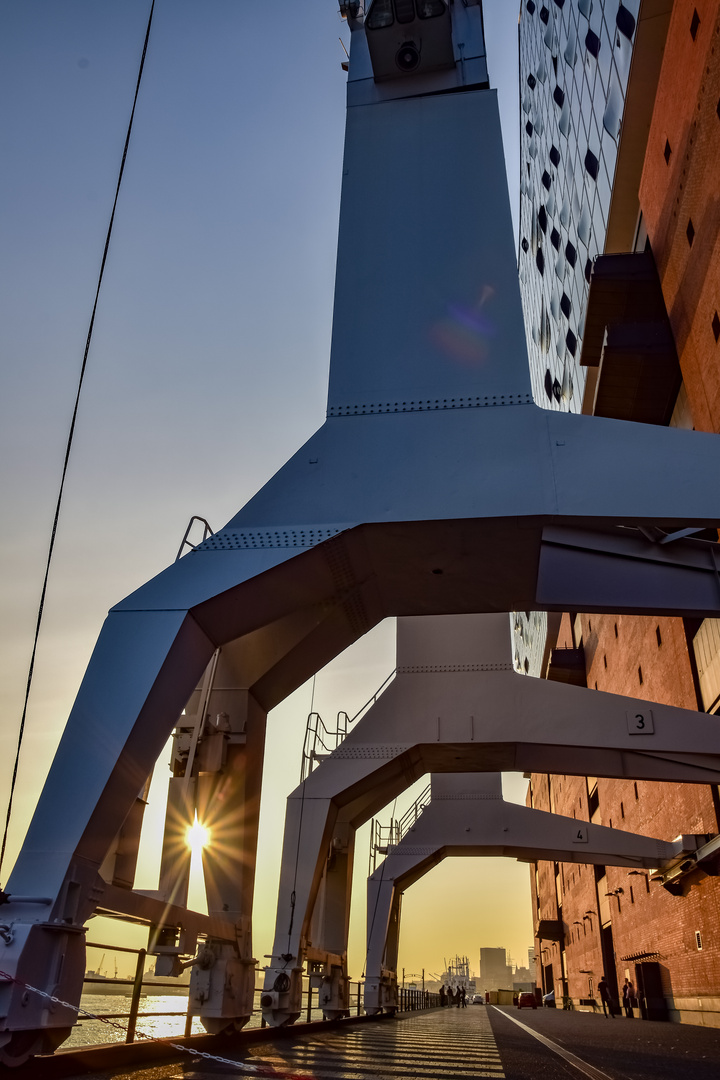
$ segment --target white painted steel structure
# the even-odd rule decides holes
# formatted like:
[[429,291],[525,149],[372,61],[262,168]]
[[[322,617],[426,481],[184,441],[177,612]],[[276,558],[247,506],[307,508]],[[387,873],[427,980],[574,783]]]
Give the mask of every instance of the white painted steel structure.
[[[345,964],[355,830],[424,774],[517,771],[642,778],[647,780],[716,783],[720,780],[720,730],[715,719],[705,714],[517,674],[512,665],[510,628],[507,615],[405,617],[398,620],[396,676],[338,747],[288,798],[275,941],[262,1002],[265,1019],[275,1025],[294,1021],[300,1013],[303,963],[314,963],[323,981],[320,999],[328,1016],[341,1015],[346,1009],[347,972]],[[542,847],[536,822],[544,822],[549,847],[562,847],[564,819],[538,814],[525,816],[521,838],[537,850]],[[616,855],[647,851],[647,838],[602,829],[596,837],[617,837]],[[672,857],[669,849],[658,849],[652,866]],[[577,852],[592,853],[592,846],[577,847]]]
[[[246,736],[232,751],[243,766],[226,774],[226,797],[237,806],[255,795],[262,766],[266,712],[384,616],[554,609],[720,614],[715,546],[685,539],[662,546],[634,529],[662,524],[676,528],[716,525],[718,516],[712,481],[720,466],[718,436],[544,412],[532,403],[495,93],[487,88],[481,7],[467,0],[432,18],[371,30],[353,17],[347,120],[327,422],[225,527],[114,608],[103,627],[7,890],[0,967],[17,981],[0,986],[0,1058],[8,1064],[63,1042],[74,1019],[72,1011],[24,991],[25,982],[68,1002],[79,1001],[84,966],[84,924],[96,909],[124,911],[162,928],[163,948],[182,953],[197,931],[208,941],[192,979],[198,1011],[211,1030],[245,1022],[250,1013],[251,928],[256,816],[234,815],[230,837],[249,860],[246,870],[225,874],[211,897],[209,921],[104,879],[100,871],[157,757],[217,649],[232,647],[235,699],[229,732]],[[605,731],[600,758],[587,738],[593,774],[624,771],[629,738],[620,719]],[[711,726],[683,718],[684,734],[696,723],[695,775],[716,778],[714,759],[702,771],[702,752],[717,753]],[[535,715],[528,731],[515,719],[518,740],[533,739],[533,762],[543,758],[547,734]],[[502,767],[521,752],[480,753],[477,746],[462,767]],[[419,65],[404,73],[383,67],[412,39]],[[670,758],[687,745],[657,724],[657,743]],[[452,759],[465,736],[451,720],[444,753]],[[639,775],[653,774],[663,759],[635,754]],[[446,46],[431,48],[432,34],[451,34],[451,63]],[[667,761],[666,776],[685,777],[692,767]],[[435,69],[422,58],[441,57]]]
[[511,857],[522,861],[551,860],[568,863],[583,863],[656,869],[697,850],[699,839],[691,835],[666,842],[503,801],[500,774],[432,775],[432,798],[417,820],[368,879],[366,975],[364,991],[365,1012],[395,1011],[398,1005],[397,986],[397,964],[402,894],[446,857]]

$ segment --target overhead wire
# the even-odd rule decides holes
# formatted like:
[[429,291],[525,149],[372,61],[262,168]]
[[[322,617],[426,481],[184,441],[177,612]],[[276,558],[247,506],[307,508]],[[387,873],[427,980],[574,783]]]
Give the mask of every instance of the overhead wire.
[[81,366],[60,480],[36,621],[12,775],[5,823],[0,852],[0,872],[5,856],[20,758],[26,723],[28,706],[47,591],[49,576],[55,545],[66,477],[93,332],[98,304],[124,171],[145,62],[156,0],[152,0],[146,30],[133,101],[103,253]]

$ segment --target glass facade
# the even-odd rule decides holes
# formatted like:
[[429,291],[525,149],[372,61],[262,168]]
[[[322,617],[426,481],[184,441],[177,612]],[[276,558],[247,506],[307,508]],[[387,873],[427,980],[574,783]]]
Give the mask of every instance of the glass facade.
[[[522,0],[519,25],[520,131],[521,146],[519,271],[533,393],[536,403],[543,408],[580,412],[582,406],[586,371],[579,365],[592,260],[604,250],[624,107],[641,0],[550,0],[546,3]],[[542,615],[519,612],[512,617],[516,669],[538,675],[547,623]]]

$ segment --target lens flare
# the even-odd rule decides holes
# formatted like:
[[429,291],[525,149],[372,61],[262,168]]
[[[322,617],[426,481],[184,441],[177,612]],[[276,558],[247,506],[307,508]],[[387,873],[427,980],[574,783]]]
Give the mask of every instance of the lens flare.
[[188,827],[186,833],[186,843],[193,853],[199,853],[203,848],[207,847],[210,841],[210,835],[209,830],[198,821],[196,813],[193,825]]

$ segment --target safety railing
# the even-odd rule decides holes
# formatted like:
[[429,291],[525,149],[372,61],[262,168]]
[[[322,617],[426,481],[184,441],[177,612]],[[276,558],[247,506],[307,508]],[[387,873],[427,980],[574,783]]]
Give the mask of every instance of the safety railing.
[[399,1012],[413,1011],[440,1007],[440,994],[416,988],[399,988],[398,992],[399,998]]
[[395,668],[361,708],[351,718],[344,710],[337,713],[335,728],[329,728],[317,712],[311,711],[308,716],[302,754],[301,775],[301,783],[309,776],[319,762],[336,750],[347,736],[348,728],[363,716],[368,709],[373,705],[395,675]]
[[372,819],[370,834],[369,875],[375,872],[378,861],[378,856],[386,856],[391,849],[399,844],[405,834],[417,821],[423,811],[431,800],[431,786],[428,784],[409,809],[398,819],[391,819],[388,826],[383,826],[378,819]]
[[[164,1010],[140,1011],[141,998],[146,990],[154,990],[168,994],[189,987],[179,981],[171,983],[158,981],[158,977],[146,973],[144,969],[148,956],[147,950],[109,944],[87,942],[87,947],[110,953],[126,953],[136,955],[136,970],[133,978],[109,978],[95,974],[86,975],[83,984],[101,994],[104,988],[114,995],[118,993],[118,987],[127,987],[130,1004],[126,1011],[88,1013],[84,1006],[82,1020],[97,1020],[109,1024],[116,1032],[120,1027],[124,1031],[126,1043],[134,1043],[139,1022],[146,1018],[185,1018],[184,1037],[191,1035],[194,1017],[190,1010],[190,1004],[182,1010]],[[398,991],[398,1012],[406,1012],[440,1007],[439,994],[412,987],[400,987]],[[303,1016],[306,1023],[324,1019],[319,1002],[319,990],[308,976],[303,976]],[[363,981],[349,983],[348,1012],[359,1017],[363,1012]],[[263,989],[258,985],[255,989],[254,1014],[249,1026],[266,1026],[260,1014],[259,999]],[[119,1026],[117,1021],[126,1022]]]
[[341,710],[337,715],[335,728],[328,728],[319,713],[311,712],[308,716],[302,754],[301,775],[301,783],[307,778],[319,762],[332,753],[340,745],[347,735],[349,721],[348,714]]

